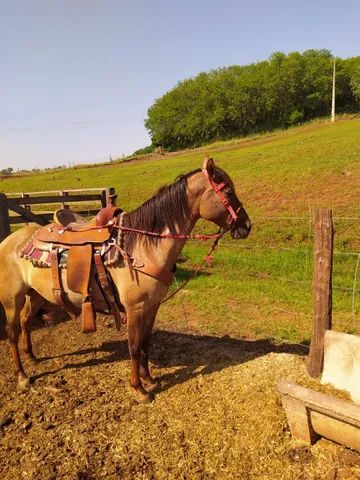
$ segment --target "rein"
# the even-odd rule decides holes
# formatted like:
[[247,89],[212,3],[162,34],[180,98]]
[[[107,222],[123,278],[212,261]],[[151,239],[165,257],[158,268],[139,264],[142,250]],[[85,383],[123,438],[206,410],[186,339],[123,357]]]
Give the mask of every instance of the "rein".
[[[133,228],[114,225],[114,227],[119,229],[123,231],[132,232],[148,236],[167,239],[192,239],[203,240],[205,241],[212,238],[219,239],[225,233],[201,234],[166,234],[148,231],[142,230],[137,229]],[[228,231],[227,227],[225,231]]]
[[169,295],[163,300],[162,299],[161,304],[165,303],[166,302],[173,297],[180,291],[197,275],[201,268],[205,263],[205,262],[209,262],[211,255],[215,250],[221,237],[226,233],[224,232],[221,234],[219,234],[219,237],[215,239],[209,251],[204,258],[196,268],[193,272],[191,276],[186,280],[173,292]]

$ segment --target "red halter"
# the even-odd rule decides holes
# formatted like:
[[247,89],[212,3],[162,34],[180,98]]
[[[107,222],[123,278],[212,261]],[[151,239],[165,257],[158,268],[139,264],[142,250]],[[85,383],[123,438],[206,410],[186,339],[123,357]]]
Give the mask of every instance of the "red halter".
[[226,208],[230,214],[232,219],[231,223],[235,223],[238,219],[238,213],[240,209],[241,211],[241,206],[235,211],[227,198],[224,194],[222,190],[229,185],[225,182],[217,184],[210,175],[206,168],[207,162],[210,160],[205,159],[204,163],[204,167],[202,171],[207,179],[208,179],[214,191]]

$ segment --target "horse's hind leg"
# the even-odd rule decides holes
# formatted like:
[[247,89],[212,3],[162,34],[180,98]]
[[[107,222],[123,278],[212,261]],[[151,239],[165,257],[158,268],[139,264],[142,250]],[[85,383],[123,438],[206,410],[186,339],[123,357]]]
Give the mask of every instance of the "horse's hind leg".
[[148,356],[153,326],[155,321],[156,315],[159,308],[160,304],[158,303],[151,309],[147,315],[144,332],[143,338],[141,355],[140,360],[140,375],[142,384],[147,390],[151,392],[158,388],[160,384],[150,375]]
[[29,380],[25,373],[21,362],[18,345],[20,332],[20,324],[19,320],[21,309],[23,308],[25,301],[25,295],[19,293],[17,296],[2,301],[3,306],[6,314],[6,329],[8,337],[14,366],[14,370],[17,377],[19,386],[24,388],[29,382]]
[[36,314],[45,301],[36,291],[31,291],[26,295],[26,299],[24,307],[21,311],[20,318],[22,347],[27,356],[28,356],[34,363],[38,361],[33,352],[31,337],[31,320]]

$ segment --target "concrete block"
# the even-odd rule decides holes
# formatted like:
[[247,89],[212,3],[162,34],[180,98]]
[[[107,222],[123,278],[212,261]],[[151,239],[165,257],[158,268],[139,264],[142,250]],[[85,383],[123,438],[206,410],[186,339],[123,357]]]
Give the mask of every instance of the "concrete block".
[[355,335],[351,335],[330,330],[326,330],[324,340],[324,365],[321,383],[326,384],[331,384],[336,388],[344,390],[349,392],[353,401],[360,405],[360,337]]

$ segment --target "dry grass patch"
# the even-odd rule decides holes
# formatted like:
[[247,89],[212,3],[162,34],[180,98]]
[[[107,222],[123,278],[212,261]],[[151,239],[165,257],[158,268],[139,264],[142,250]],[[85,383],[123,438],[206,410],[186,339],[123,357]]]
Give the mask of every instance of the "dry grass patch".
[[278,379],[283,377],[322,391],[329,391],[306,375],[302,354],[303,350],[295,345],[277,345],[265,340],[249,341],[226,337],[215,337],[159,330],[155,332],[152,356],[153,372],[162,381],[162,388],[153,404],[144,407],[134,404],[128,384],[129,364],[127,357],[126,332],[119,336],[108,322],[100,322],[98,333],[88,336],[80,335],[78,323],[64,322],[51,329],[38,329],[35,333],[35,351],[45,360],[35,367],[27,366],[28,371],[37,377],[34,384],[27,392],[17,392],[10,368],[10,359],[3,341],[1,347],[1,391],[0,418],[8,421],[1,427],[0,448],[0,466],[3,478],[54,479],[65,478],[96,479],[100,478],[115,479],[291,479],[339,478],[348,480],[359,477],[360,455],[322,439],[312,447],[291,438],[276,387]]

